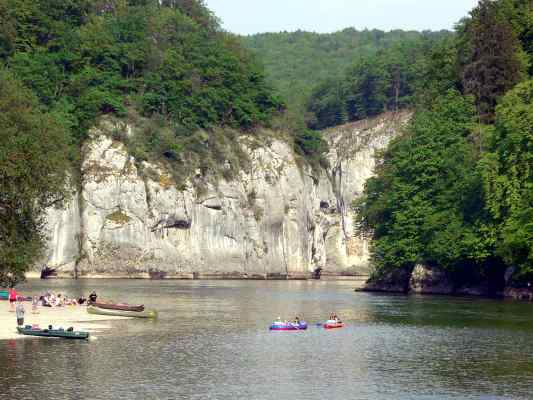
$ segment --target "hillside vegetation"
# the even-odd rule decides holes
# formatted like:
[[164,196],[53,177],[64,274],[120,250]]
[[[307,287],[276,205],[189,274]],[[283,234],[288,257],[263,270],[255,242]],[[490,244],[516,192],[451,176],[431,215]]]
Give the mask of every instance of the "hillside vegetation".
[[243,44],[254,52],[264,64],[267,80],[287,102],[287,111],[277,123],[290,131],[295,138],[298,150],[312,161],[320,159],[325,147],[319,131],[325,128],[373,116],[385,111],[414,106],[416,94],[422,92],[422,87],[432,73],[445,74],[451,71],[429,70],[430,58],[442,56],[435,51],[453,38],[453,32],[409,32],[398,30],[387,32],[376,30],[358,31],[351,28],[331,34],[320,34],[300,31],[294,32],[269,33],[242,37]]
[[269,83],[275,87],[292,108],[298,111],[304,108],[317,82],[325,81],[332,78],[340,77],[353,63],[355,59],[374,55],[379,51],[404,43],[410,43],[418,41],[423,37],[434,37],[448,34],[444,32],[438,34],[427,32],[423,34],[415,31],[408,32],[399,30],[388,32],[377,30],[368,30],[360,31],[349,28],[342,31],[329,34],[323,34],[301,31],[294,32],[264,33],[242,37],[242,41],[245,46],[255,52],[264,65]]
[[[511,266],[513,286],[522,286],[533,280],[533,82],[531,75],[533,20],[531,2],[523,0],[484,0],[458,25],[456,38],[433,49],[426,68],[431,72],[423,82],[415,116],[401,137],[394,141],[383,155],[384,160],[377,170],[378,175],[367,183],[364,197],[356,206],[360,211],[360,225],[373,236],[372,257],[376,268],[373,280],[379,281],[399,270],[411,270],[418,263],[445,268],[457,286],[487,281],[502,284],[505,271]],[[495,285],[494,291],[503,289]]]

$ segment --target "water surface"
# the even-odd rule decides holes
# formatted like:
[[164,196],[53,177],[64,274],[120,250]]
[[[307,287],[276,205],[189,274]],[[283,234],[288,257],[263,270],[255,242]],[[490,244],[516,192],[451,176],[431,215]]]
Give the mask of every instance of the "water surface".
[[[533,399],[533,306],[525,303],[465,298],[373,295],[353,292],[350,282],[197,281],[81,280],[77,281],[31,281],[23,288],[25,293],[39,293],[48,288],[72,295],[87,294],[94,288],[104,298],[145,304],[159,310],[160,317],[157,321],[135,320],[112,321],[113,329],[96,334],[97,340],[84,342],[49,339],[0,341],[0,399],[80,399],[104,400],[127,399],[362,399]],[[268,332],[268,324],[278,315],[284,318],[303,316],[311,326],[307,332]],[[331,312],[336,312],[347,324],[346,329],[327,331],[313,325]]]

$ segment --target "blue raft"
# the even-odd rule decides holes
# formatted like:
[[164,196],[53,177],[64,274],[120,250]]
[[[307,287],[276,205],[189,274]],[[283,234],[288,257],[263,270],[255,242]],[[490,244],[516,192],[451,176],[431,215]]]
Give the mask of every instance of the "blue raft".
[[289,322],[279,322],[277,321],[272,323],[269,329],[272,331],[297,331],[306,330],[308,325],[305,321],[300,321],[299,323]]

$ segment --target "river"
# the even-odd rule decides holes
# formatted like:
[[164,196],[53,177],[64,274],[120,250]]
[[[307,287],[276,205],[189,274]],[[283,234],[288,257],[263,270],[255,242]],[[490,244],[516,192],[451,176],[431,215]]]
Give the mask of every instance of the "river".
[[[55,280],[29,282],[21,289],[26,293],[39,293],[48,288],[72,295],[87,294],[94,288],[102,297],[144,304],[159,311],[159,320],[118,320],[112,322],[113,329],[96,334],[97,339],[86,342],[45,339],[0,341],[0,399],[81,399],[85,400],[146,399],[387,399],[533,399],[533,306],[525,303],[466,298],[378,295],[354,292],[350,282],[266,281],[215,281]],[[269,323],[276,317],[288,318],[302,315],[311,325],[306,332],[268,332]],[[331,312],[336,312],[348,324],[343,330],[327,331],[315,326]]]

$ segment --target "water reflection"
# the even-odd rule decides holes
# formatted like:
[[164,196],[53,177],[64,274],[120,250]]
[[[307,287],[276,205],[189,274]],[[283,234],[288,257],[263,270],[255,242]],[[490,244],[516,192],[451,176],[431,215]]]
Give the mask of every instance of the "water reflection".
[[[437,297],[378,296],[354,293],[349,282],[189,282],[107,281],[31,281],[25,291],[31,294],[50,288],[73,295],[86,294],[95,288],[102,297],[146,304],[161,310],[158,321],[114,321],[113,330],[102,333],[97,340],[85,343],[56,340],[25,340],[0,342],[0,398],[21,399],[47,398],[76,399],[325,399],[529,399],[533,382],[533,328],[530,321],[530,305],[489,300]],[[272,333],[267,330],[269,323],[278,315],[289,319],[299,314],[311,324],[308,332]],[[329,332],[312,325],[332,312],[338,313],[348,324],[345,329]]]

